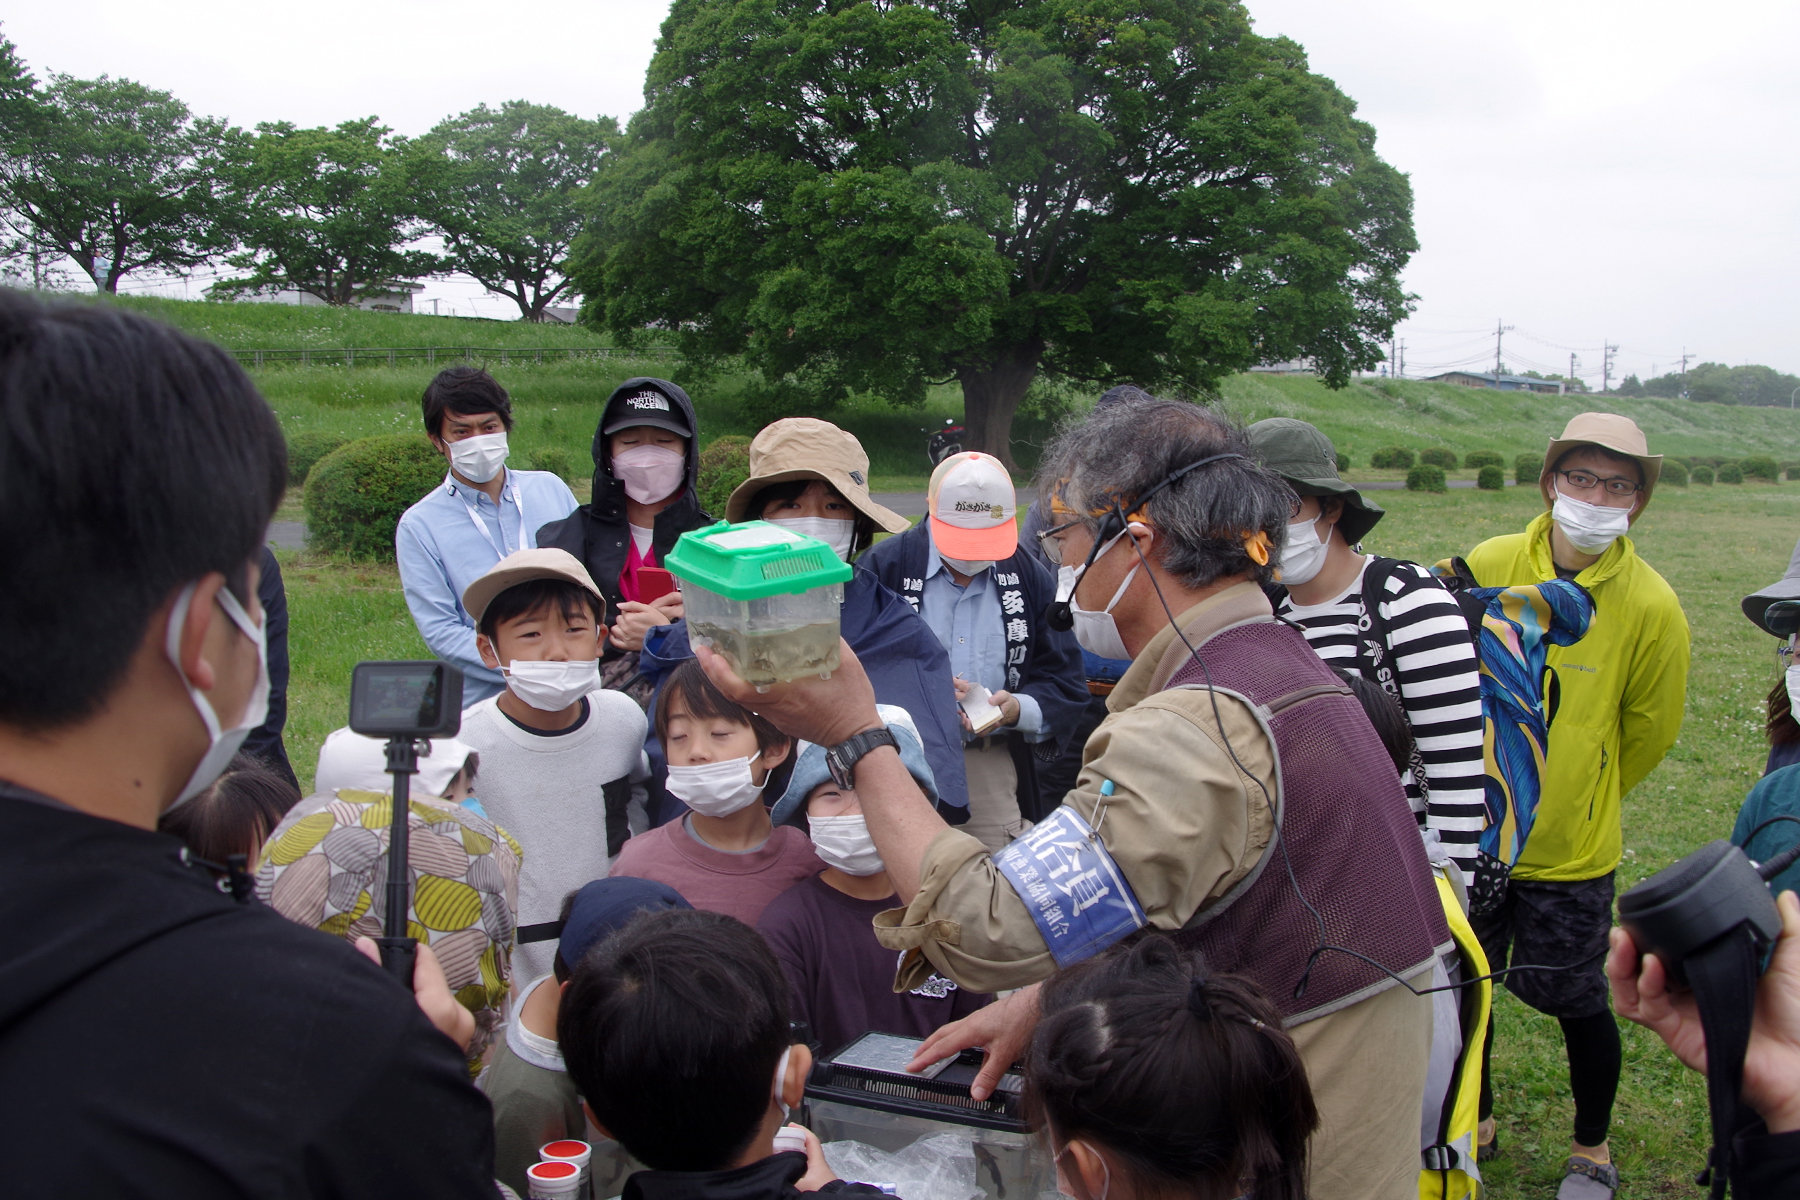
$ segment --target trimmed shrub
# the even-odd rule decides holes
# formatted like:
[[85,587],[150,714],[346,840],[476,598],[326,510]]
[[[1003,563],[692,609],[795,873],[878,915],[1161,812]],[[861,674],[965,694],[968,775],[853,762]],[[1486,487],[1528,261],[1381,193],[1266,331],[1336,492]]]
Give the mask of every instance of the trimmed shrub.
[[1660,472],[1659,483],[1677,487],[1687,487],[1689,482],[1689,472],[1679,461],[1672,459],[1665,459]]
[[1411,468],[1406,478],[1406,490],[1442,493],[1447,491],[1446,475],[1442,467],[1430,463],[1422,463]]
[[1770,456],[1750,456],[1741,461],[1740,467],[1745,477],[1773,483],[1778,482],[1781,474],[1780,465]]
[[1800,462],[1786,465],[1785,470],[1786,477],[1791,481],[1800,480]]
[[1336,454],[1336,463],[1338,471],[1341,473],[1346,470],[1351,466],[1351,461],[1348,455],[1339,450]]
[[706,512],[717,518],[723,518],[730,493],[749,478],[749,456],[750,438],[742,435],[724,435],[714,440],[701,451],[698,462],[697,492],[701,505]]
[[1538,483],[1544,468],[1544,456],[1540,454],[1521,454],[1514,459],[1514,475],[1516,482],[1522,485],[1534,485]]
[[1490,463],[1480,467],[1477,479],[1477,488],[1484,490],[1503,490],[1505,486],[1505,473],[1502,466]]
[[309,475],[304,498],[309,542],[314,549],[365,559],[391,560],[395,557],[394,536],[399,517],[445,477],[445,460],[421,434],[376,436],[347,443],[320,461]]
[[1674,462],[1678,463],[1686,470],[1691,470],[1695,462],[1690,457],[1684,456],[1674,456],[1672,455],[1665,458],[1665,469],[1668,462]]
[[566,449],[559,447],[542,447],[535,451],[531,458],[531,469],[553,473],[567,483],[571,480],[573,469],[571,456]]
[[1459,465],[1459,459],[1453,451],[1442,447],[1430,447],[1420,453],[1419,458],[1421,463],[1437,466],[1446,471],[1456,470]]
[[1690,478],[1693,483],[1699,485],[1713,485],[1715,481],[1713,468],[1704,464],[1699,464],[1692,469]]
[[1465,456],[1463,464],[1467,469],[1478,470],[1490,466],[1504,469],[1506,459],[1499,452],[1490,450],[1480,450],[1471,452]]
[[316,464],[337,449],[352,440],[339,433],[314,431],[299,433],[288,439],[289,486],[303,486],[309,474]]
[[1716,470],[1715,477],[1719,483],[1728,484],[1742,484],[1744,480],[1744,472],[1740,464],[1736,462],[1728,461],[1721,464]]
[[1405,470],[1411,468],[1415,461],[1414,453],[1405,447],[1391,446],[1376,451],[1371,457],[1370,464],[1372,469],[1392,469]]

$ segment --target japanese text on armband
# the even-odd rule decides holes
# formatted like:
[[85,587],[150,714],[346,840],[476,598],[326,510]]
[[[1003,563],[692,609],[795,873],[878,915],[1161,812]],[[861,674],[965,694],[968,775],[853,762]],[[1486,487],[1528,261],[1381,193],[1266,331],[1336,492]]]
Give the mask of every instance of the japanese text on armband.
[[1098,953],[1149,923],[1130,887],[1103,843],[1094,837],[1087,821],[1065,804],[994,856],[994,863],[1024,903],[1059,966],[1067,966]]

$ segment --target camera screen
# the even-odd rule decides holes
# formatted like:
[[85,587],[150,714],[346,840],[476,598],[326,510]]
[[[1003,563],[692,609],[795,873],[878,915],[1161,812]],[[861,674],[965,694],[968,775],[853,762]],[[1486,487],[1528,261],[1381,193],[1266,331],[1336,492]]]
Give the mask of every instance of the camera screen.
[[364,706],[361,715],[364,720],[386,726],[400,727],[413,726],[429,727],[437,722],[439,703],[439,671],[412,666],[397,666],[368,672]]

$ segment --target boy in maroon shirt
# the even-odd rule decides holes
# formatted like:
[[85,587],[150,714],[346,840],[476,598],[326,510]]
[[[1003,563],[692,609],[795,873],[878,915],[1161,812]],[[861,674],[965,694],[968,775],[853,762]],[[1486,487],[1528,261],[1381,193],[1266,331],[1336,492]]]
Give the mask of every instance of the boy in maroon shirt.
[[698,909],[724,913],[754,927],[770,900],[824,868],[803,832],[790,826],[774,826],[761,796],[772,772],[788,759],[793,743],[765,720],[721,695],[694,660],[690,658],[675,670],[659,694],[653,722],[670,767],[666,789],[692,809],[687,815],[626,841],[610,874],[653,880],[672,887]]
[[[923,1037],[989,1003],[991,995],[962,991],[954,982],[935,973],[912,992],[897,994],[891,989],[896,967],[894,952],[879,945],[870,923],[878,912],[900,907],[895,889],[872,842],[855,792],[833,782],[826,767],[823,747],[804,743],[788,787],[771,815],[777,823],[806,817],[823,871],[797,883],[767,905],[758,924],[793,987],[796,1018],[806,1020],[819,1044],[831,1053],[870,1031]],[[935,799],[935,783],[910,717],[902,708],[876,706],[896,738],[901,757],[928,798]]]

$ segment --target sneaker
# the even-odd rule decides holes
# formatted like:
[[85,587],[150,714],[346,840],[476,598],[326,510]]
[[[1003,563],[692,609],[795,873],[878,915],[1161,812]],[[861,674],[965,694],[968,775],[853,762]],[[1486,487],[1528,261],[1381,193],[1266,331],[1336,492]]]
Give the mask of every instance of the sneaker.
[[[1489,1139],[1484,1141],[1478,1141],[1476,1151],[1477,1163],[1483,1163],[1495,1158],[1500,1154],[1500,1144],[1497,1123]],[[1477,1133],[1479,1139],[1479,1127]]]
[[1557,1200],[1613,1200],[1619,1184],[1619,1174],[1615,1164],[1609,1163],[1602,1164],[1581,1156],[1571,1156],[1565,1163],[1566,1174],[1556,1194]]

